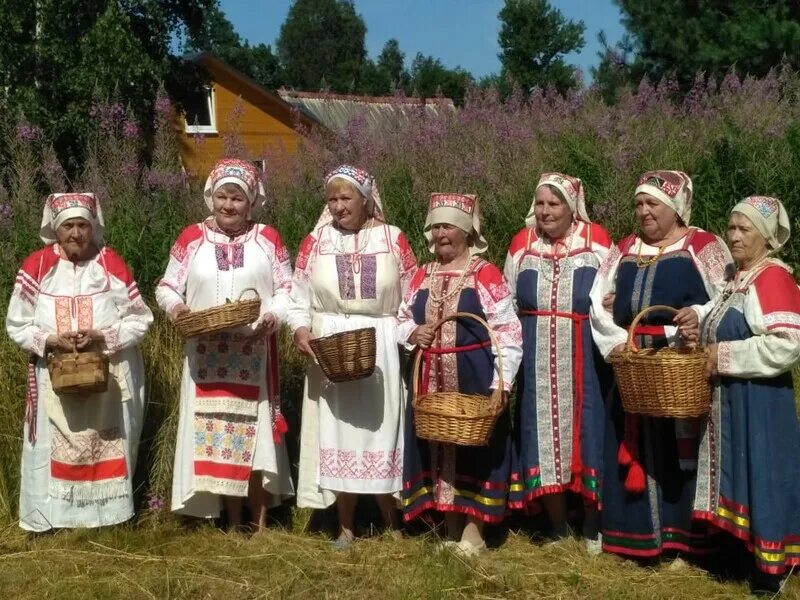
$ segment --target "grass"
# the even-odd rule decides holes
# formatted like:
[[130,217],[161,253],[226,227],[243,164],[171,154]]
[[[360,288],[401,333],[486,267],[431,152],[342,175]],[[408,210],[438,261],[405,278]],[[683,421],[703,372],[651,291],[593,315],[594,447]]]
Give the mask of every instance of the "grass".
[[[26,536],[13,526],[1,534],[0,587],[5,598],[197,598],[357,598],[378,597],[384,600],[426,598],[557,598],[672,599],[677,598],[732,599],[749,597],[746,583],[721,583],[696,566],[672,571],[667,563],[647,569],[610,555],[589,556],[575,539],[552,546],[535,545],[523,534],[511,533],[501,546],[470,562],[451,554],[435,552],[433,533],[399,540],[378,535],[359,541],[349,551],[332,551],[327,537],[275,527],[258,536],[226,533],[207,525],[187,528],[172,519],[153,521],[147,516],[141,522],[96,530],[63,531],[48,535]],[[786,585],[783,598],[800,598],[800,578],[795,577]]]

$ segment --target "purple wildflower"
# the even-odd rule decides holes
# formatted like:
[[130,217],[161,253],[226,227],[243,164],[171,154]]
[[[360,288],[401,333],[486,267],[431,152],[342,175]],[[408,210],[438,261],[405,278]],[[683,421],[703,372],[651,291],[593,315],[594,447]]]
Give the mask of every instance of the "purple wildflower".
[[139,130],[138,126],[135,121],[131,120],[125,120],[122,126],[122,133],[125,138],[129,139],[136,138],[139,134]]
[[41,140],[44,138],[44,132],[40,127],[23,121],[16,126],[16,139],[23,142],[33,142]]
[[152,492],[148,494],[147,501],[148,510],[153,511],[159,511],[163,510],[165,506],[165,502],[163,497],[156,493]]

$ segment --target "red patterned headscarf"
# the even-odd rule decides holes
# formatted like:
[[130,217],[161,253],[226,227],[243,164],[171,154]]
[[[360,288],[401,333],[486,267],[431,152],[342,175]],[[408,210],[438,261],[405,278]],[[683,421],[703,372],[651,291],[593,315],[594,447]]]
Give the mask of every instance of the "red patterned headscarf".
[[[341,165],[325,175],[324,183],[326,187],[335,180],[343,180],[349,183],[365,198],[367,215],[376,219],[385,221],[381,198],[375,178],[365,170],[349,165]],[[327,206],[321,214],[314,229],[315,231],[334,220]]]
[[424,234],[428,242],[430,251],[434,253],[434,247],[431,230],[434,225],[445,223],[457,227],[468,234],[473,234],[472,244],[469,253],[473,255],[485,252],[488,247],[488,243],[481,233],[481,226],[480,211],[477,196],[472,194],[446,193],[433,193],[430,198],[429,209],[424,228]]
[[40,229],[40,237],[45,244],[51,244],[56,243],[57,239],[55,231],[63,223],[69,219],[76,218],[82,218],[89,222],[92,226],[93,241],[98,247],[103,245],[104,235],[104,221],[101,208],[93,193],[53,193],[46,199]]
[[685,225],[689,225],[690,221],[693,195],[693,186],[691,178],[685,172],[672,170],[656,170],[645,173],[640,179],[635,191],[635,195],[644,193],[654,197],[668,206],[676,212]]
[[255,206],[263,206],[266,198],[260,175],[256,167],[249,161],[237,159],[221,159],[214,166],[206,181],[204,189],[204,198],[209,210],[213,210],[213,195],[219,187],[227,183],[234,183],[243,190],[250,204],[251,209]]

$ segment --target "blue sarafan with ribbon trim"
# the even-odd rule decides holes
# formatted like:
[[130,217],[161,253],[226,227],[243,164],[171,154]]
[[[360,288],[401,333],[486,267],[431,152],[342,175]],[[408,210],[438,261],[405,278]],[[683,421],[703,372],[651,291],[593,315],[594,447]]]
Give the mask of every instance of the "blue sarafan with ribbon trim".
[[[471,447],[426,441],[416,436],[412,403],[408,401],[404,458],[404,482],[401,494],[405,520],[410,521],[428,511],[457,512],[491,523],[499,523],[506,516],[511,462],[510,418],[507,411],[501,414],[486,446]],[[410,286],[408,307],[415,324],[433,323],[459,312],[471,313],[485,319],[492,328],[503,350],[504,378],[510,380],[518,367],[521,336],[519,322],[514,313],[509,291],[499,270],[482,259],[474,259],[466,271],[438,271],[430,265],[419,270]],[[488,396],[493,385],[497,384],[490,334],[477,322],[467,319],[457,319],[445,323],[437,330],[434,342],[422,361],[421,393],[451,391]]]
[[[699,420],[642,417],[623,413],[619,392],[614,384],[608,391],[611,395],[606,405],[602,515],[603,547],[606,551],[636,557],[655,557],[667,549],[695,553],[706,553],[712,550],[705,524],[692,520],[692,505],[697,473],[697,438],[701,424]],[[671,245],[661,248],[647,245],[637,236],[626,237],[611,253],[598,274],[599,286],[614,289],[613,321],[619,327],[628,329],[638,313],[649,306],[665,305],[677,308],[705,304],[723,283],[725,263],[729,260],[729,254],[716,236],[695,228],[689,228],[685,236]],[[643,317],[634,339],[639,347],[664,347],[673,333],[672,313],[652,312]]]

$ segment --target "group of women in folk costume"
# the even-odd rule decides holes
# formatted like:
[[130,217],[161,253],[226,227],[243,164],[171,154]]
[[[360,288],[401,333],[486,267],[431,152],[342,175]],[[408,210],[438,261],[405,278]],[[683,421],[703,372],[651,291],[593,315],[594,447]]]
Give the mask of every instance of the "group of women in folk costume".
[[[299,507],[324,508],[335,504],[340,521],[336,547],[347,547],[355,538],[354,515],[359,494],[374,495],[388,526],[398,529],[397,502],[407,522],[433,511],[443,514],[447,546],[468,556],[485,550],[484,524],[501,522],[512,508],[531,513],[544,507],[557,538],[568,534],[566,494],[577,494],[584,502],[584,533],[589,549],[647,558],[669,551],[711,553],[725,531],[753,556],[761,572],[775,577],[800,561],[800,439],[790,372],[800,356],[800,293],[789,268],[773,256],[790,238],[789,218],[778,199],[752,196],[733,207],[727,234],[733,256],[721,238],[691,225],[693,184],[683,171],[654,171],[643,174],[634,192],[638,231],[614,244],[605,229],[588,218],[582,180],[559,172],[542,174],[523,229],[512,239],[503,272],[480,256],[488,247],[482,232],[478,198],[464,193],[432,193],[424,233],[433,260],[419,267],[406,235],[387,220],[374,177],[346,164],[326,175],[323,214],[301,245],[294,270],[278,231],[252,219],[265,198],[258,170],[246,160],[220,160],[208,177],[203,195],[211,216],[184,229],[174,244],[155,299],[170,318],[220,305],[254,289],[261,300],[260,317],[251,325],[186,340],[171,509],[188,516],[217,517],[223,507],[231,524],[241,523],[245,498],[257,529],[265,525],[268,507],[296,494]],[[143,365],[137,347],[153,318],[123,260],[103,243],[103,213],[92,194],[53,194],[46,202],[40,235],[46,246],[23,261],[6,318],[9,335],[31,356],[22,464],[21,525],[30,530],[117,523],[133,515],[131,479],[143,413]],[[715,400],[708,420],[653,418],[625,414],[606,359],[623,348],[636,315],[654,305],[670,305],[678,314],[650,311],[631,334],[639,348],[699,343],[706,347]],[[423,441],[416,434],[410,394],[452,390],[485,395],[497,390],[506,406],[515,377],[519,389],[514,424],[504,410],[484,448]],[[309,357],[303,396],[298,487],[290,479],[279,393],[276,330],[284,322],[292,329],[296,348]],[[365,327],[376,329],[376,370],[369,378],[339,384],[328,382],[315,360],[311,339]],[[93,348],[110,356],[110,391],[83,402],[53,393],[46,364],[47,354]],[[402,377],[399,345],[422,354],[420,390],[409,390]],[[479,316],[490,331],[461,314]]]

